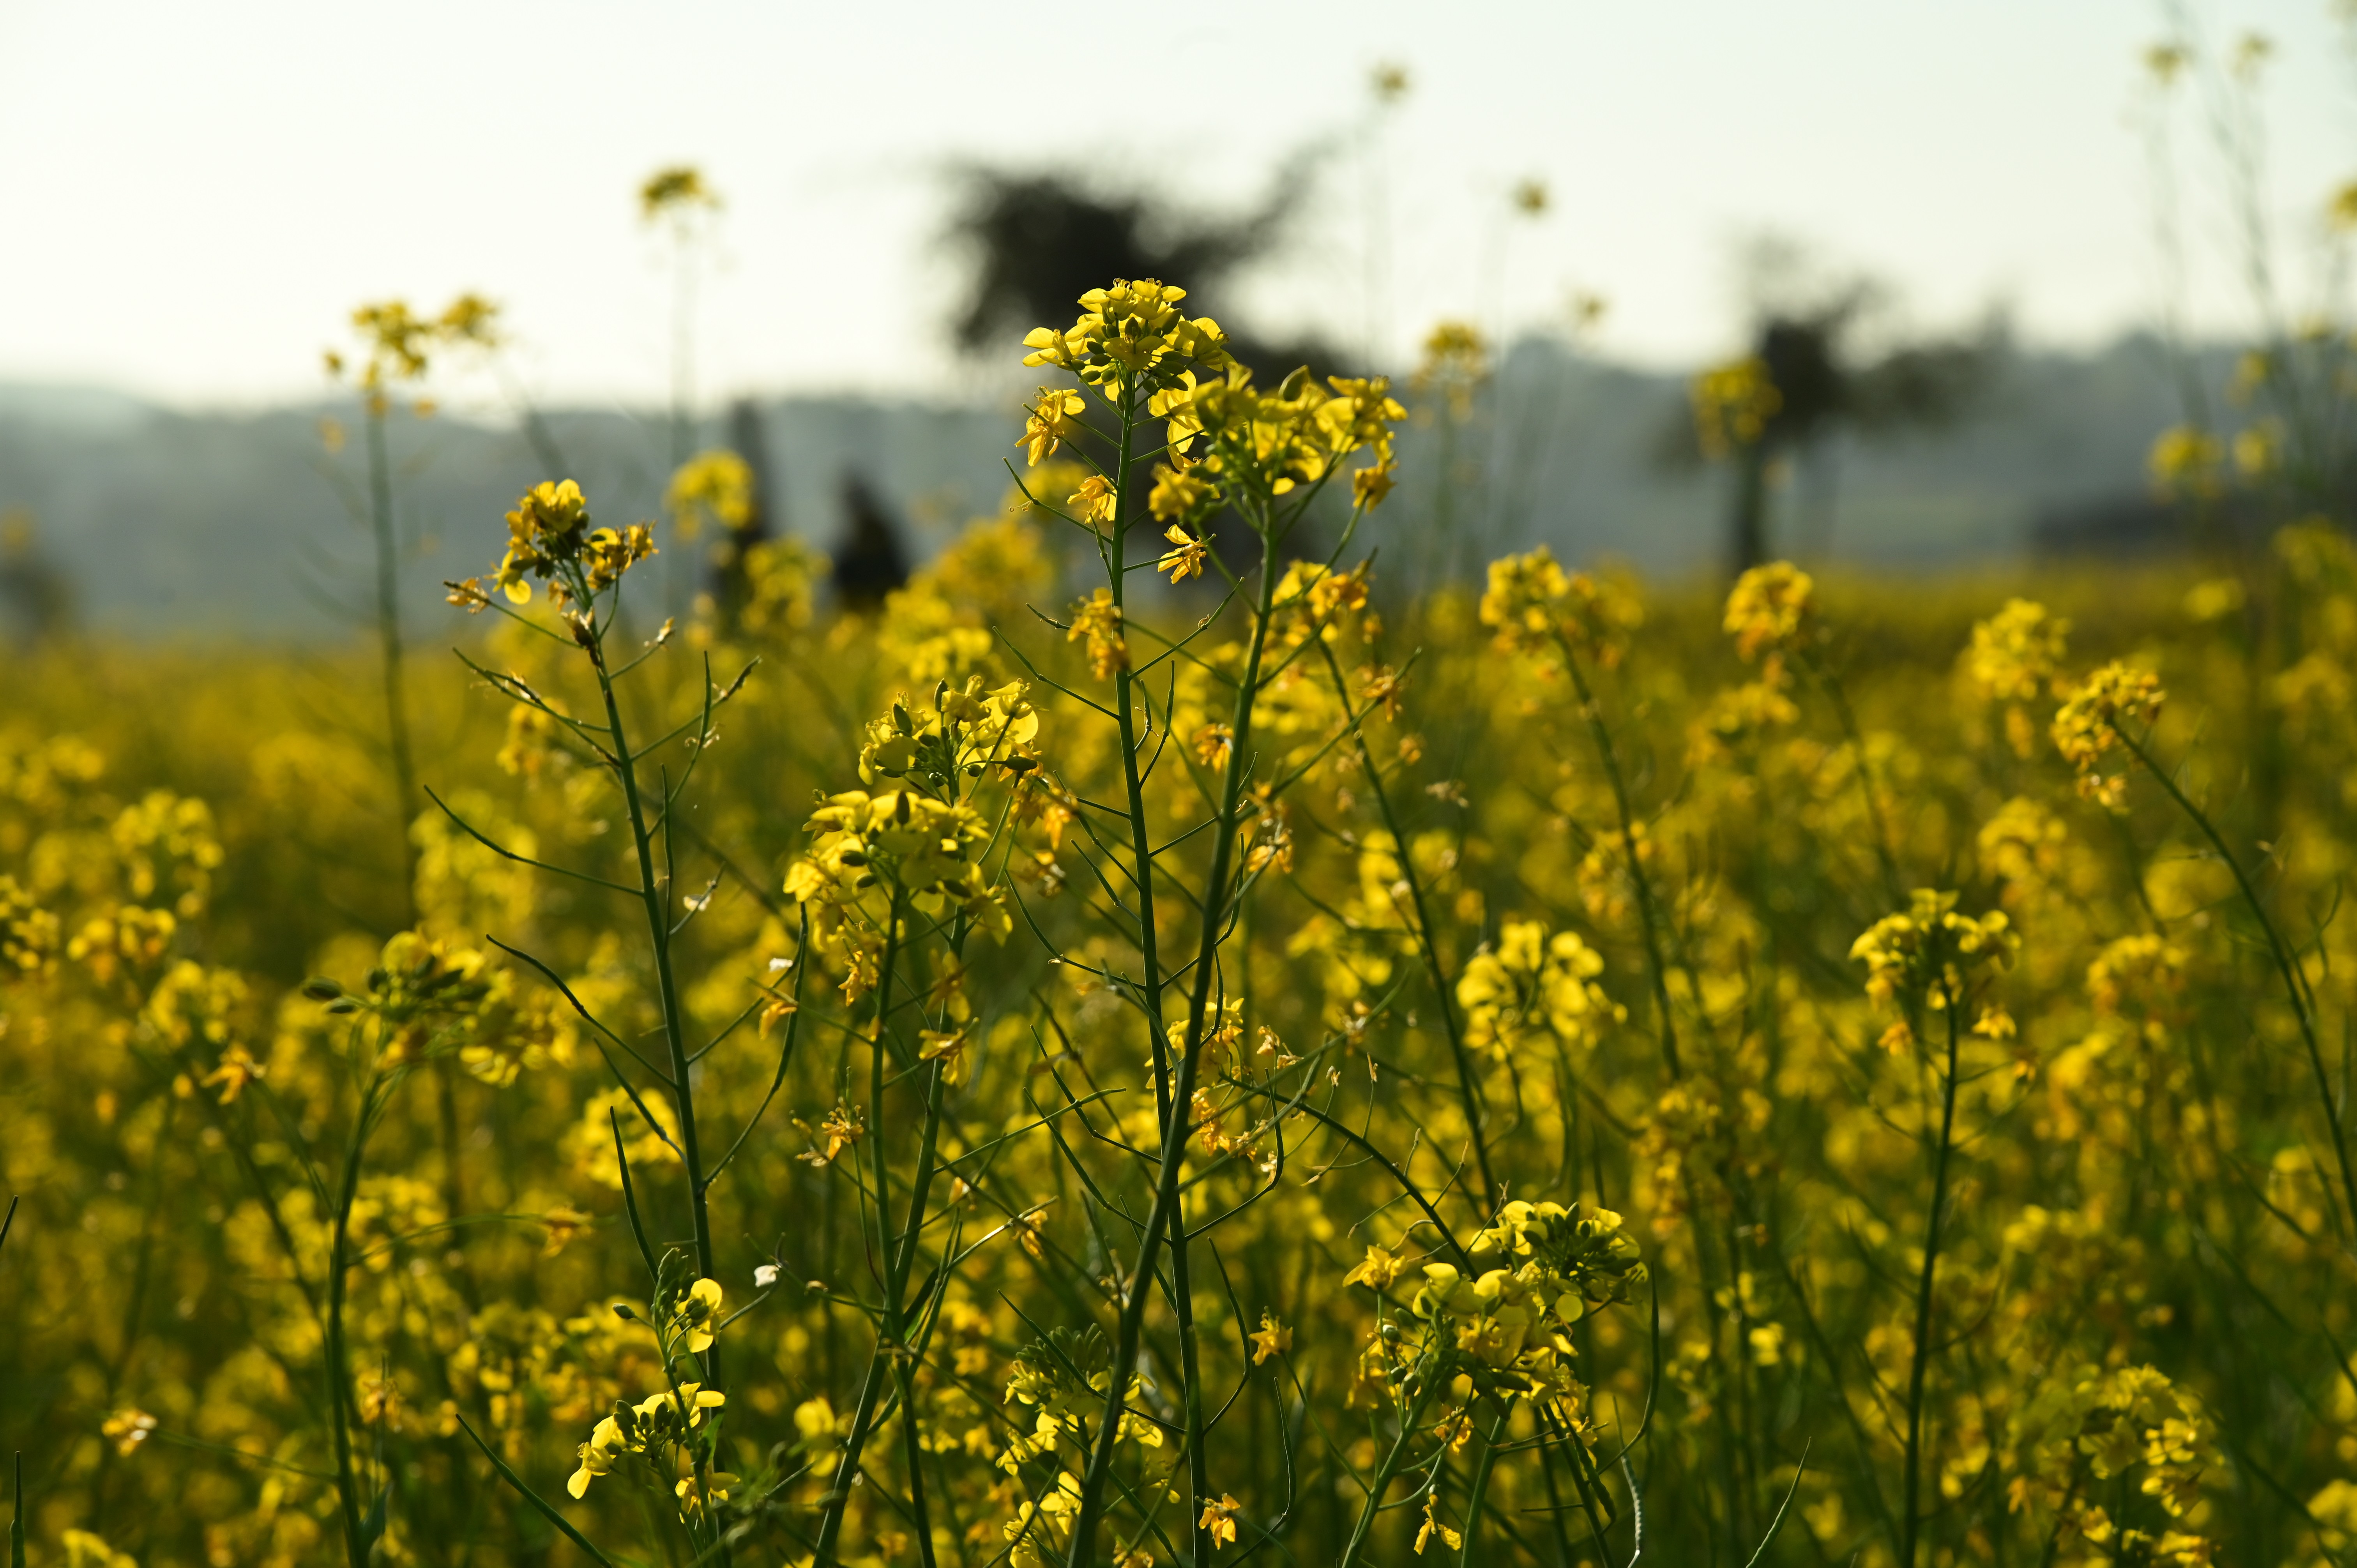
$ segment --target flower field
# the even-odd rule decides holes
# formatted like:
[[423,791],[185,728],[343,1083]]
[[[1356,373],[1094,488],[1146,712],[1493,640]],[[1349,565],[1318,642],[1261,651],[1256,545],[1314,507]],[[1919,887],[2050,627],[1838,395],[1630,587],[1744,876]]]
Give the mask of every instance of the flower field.
[[[13,669],[0,701],[0,1450],[20,1453],[14,1548],[27,1563],[1165,1564],[2345,1563],[2357,1550],[2357,1157],[2349,1123],[2357,955],[2341,901],[2357,851],[2357,548],[2321,520],[2195,565],[1940,582],[1847,579],[1769,564],[1724,588],[1648,586],[1531,553],[1418,596],[1384,576],[1418,523],[1394,439],[1414,399],[1377,380],[1250,375],[1175,288],[1121,282],[1028,341],[1041,389],[1010,427],[1007,504],[874,606],[830,602],[821,559],[747,535],[742,461],[691,459],[658,522],[608,516],[560,471],[459,542],[468,634],[454,656],[385,638],[332,657],[62,645]],[[713,591],[664,619],[665,556],[714,567]],[[363,374],[379,435],[400,353]]]

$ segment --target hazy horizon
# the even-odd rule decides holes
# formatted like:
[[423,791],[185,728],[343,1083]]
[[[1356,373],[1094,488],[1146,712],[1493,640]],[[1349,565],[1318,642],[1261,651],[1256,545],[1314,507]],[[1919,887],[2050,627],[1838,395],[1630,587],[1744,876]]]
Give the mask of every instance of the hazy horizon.
[[[1688,365],[1733,347],[1741,319],[1731,259],[1744,236],[1776,231],[1896,285],[1912,320],[1947,326],[2007,304],[2028,347],[2089,349],[2152,321],[2158,295],[2140,101],[2143,48],[2168,30],[2159,6],[2122,0],[1940,8],[1809,0],[1767,14],[1724,0],[1641,10],[1477,4],[1443,31],[1407,5],[1270,5],[1225,12],[1095,51],[1011,7],[908,6],[887,24],[828,10],[704,3],[651,13],[615,5],[414,5],[392,37],[361,16],[258,0],[199,12],[126,2],[0,7],[0,198],[47,238],[0,258],[0,382],[103,388],[179,407],[280,406],[323,392],[317,359],[358,301],[400,295],[429,307],[472,288],[507,306],[526,384],[548,403],[651,405],[669,385],[668,284],[660,248],[635,220],[634,187],[660,164],[697,162],[728,200],[698,319],[701,401],[827,392],[953,396],[997,383],[944,346],[959,274],[939,243],[955,160],[1014,168],[1095,167],[1206,210],[1248,204],[1284,154],[1325,137],[1337,148],[1289,245],[1237,291],[1254,320],[1301,321],[1397,364],[1432,319],[1454,315],[1510,331],[1552,319],[1579,289],[1609,302],[1593,351],[1641,369]],[[2322,204],[2357,166],[2352,63],[2320,0],[2248,0],[2202,8],[2201,31],[2219,48],[2249,28],[2270,36],[2265,216],[2287,258],[2295,311],[2322,275]],[[2199,90],[2177,103],[2194,327],[2221,338],[2249,330]],[[1369,132],[1368,73],[1380,60],[1405,65],[1414,87],[1378,137]],[[1510,217],[1510,191],[1525,177],[1546,184],[1551,209],[1536,221]],[[1116,116],[1123,74],[1157,84],[1156,110]],[[1218,60],[1232,99],[1189,99],[1185,84]],[[1036,88],[1069,68],[1070,107],[1041,113]],[[1389,287],[1370,290],[1369,256],[1388,257]]]

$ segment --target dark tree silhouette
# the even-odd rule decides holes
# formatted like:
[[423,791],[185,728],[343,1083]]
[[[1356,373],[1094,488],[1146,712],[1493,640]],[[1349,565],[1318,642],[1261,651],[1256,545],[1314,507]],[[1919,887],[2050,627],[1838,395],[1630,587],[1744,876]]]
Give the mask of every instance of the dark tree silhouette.
[[41,550],[30,511],[18,508],[0,515],[0,631],[20,649],[28,650],[56,638],[70,628],[73,617],[75,596],[70,580]]
[[[1754,324],[1749,351],[1773,391],[1755,435],[1730,442],[1735,476],[1730,510],[1729,564],[1738,574],[1768,559],[1768,478],[1779,459],[1829,458],[1831,440],[1843,433],[1870,439],[1949,425],[1966,415],[1986,395],[2003,360],[2008,338],[2004,320],[1993,316],[1978,328],[1949,337],[1891,340],[1874,330],[1888,292],[1870,280],[1852,279],[1830,284],[1808,278],[1801,257],[1789,246],[1767,241],[1752,253]],[[1681,419],[1665,451],[1674,460],[1691,461],[1703,452],[1694,421]]]
[[900,529],[865,477],[847,472],[841,482],[845,525],[833,555],[832,579],[837,599],[845,609],[866,614],[880,607],[887,595],[907,583],[909,567]]
[[1036,326],[1070,324],[1080,295],[1120,278],[1156,278],[1189,290],[1189,310],[1213,315],[1229,333],[1236,357],[1267,376],[1308,361],[1326,372],[1338,369],[1331,352],[1315,340],[1273,342],[1258,338],[1222,309],[1227,287],[1243,268],[1271,254],[1308,191],[1323,148],[1312,147],[1282,164],[1265,198],[1248,212],[1222,219],[1190,214],[1148,194],[1095,188],[1067,174],[972,170],[963,175],[964,193],[952,218],[948,236],[971,264],[971,284],[965,303],[951,326],[956,343],[969,352],[997,352]]
[[773,507],[775,489],[763,422],[758,404],[750,398],[738,398],[730,409],[728,446],[745,461],[750,475],[750,507],[743,522],[726,529],[726,536],[713,553],[709,571],[710,591],[724,625],[733,628],[751,592],[744,561],[747,551],[773,536],[777,527]]
[[1738,574],[1768,556],[1766,505],[1768,468],[1779,458],[1819,452],[1829,439],[1845,431],[1871,437],[1949,425],[1966,413],[1983,393],[1997,361],[2002,338],[1994,328],[1972,336],[1901,344],[1872,356],[1857,354],[1849,344],[1864,298],[1856,295],[1805,316],[1770,316],[1758,328],[1754,350],[1778,396],[1760,439],[1741,446],[1731,522],[1731,564]]

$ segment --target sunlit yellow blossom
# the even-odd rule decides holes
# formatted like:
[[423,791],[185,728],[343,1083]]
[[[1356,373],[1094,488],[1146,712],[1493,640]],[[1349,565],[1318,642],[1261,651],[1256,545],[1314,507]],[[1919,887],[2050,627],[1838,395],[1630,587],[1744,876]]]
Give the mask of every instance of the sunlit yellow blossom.
[[1157,465],[1154,483],[1148,496],[1148,508],[1155,520],[1172,523],[1175,534],[1178,523],[1192,519],[1218,499],[1218,491],[1200,468],[1175,468],[1168,465]]
[[1186,318],[1178,308],[1187,291],[1152,279],[1118,280],[1108,288],[1090,290],[1079,298],[1083,312],[1070,329],[1039,328],[1026,336],[1026,366],[1050,365],[1068,370],[1092,384],[1126,386],[1158,384],[1172,378],[1178,366],[1190,362],[1210,371],[1223,370],[1229,362],[1224,335],[1211,318]]
[[128,1456],[138,1449],[157,1427],[156,1417],[133,1406],[109,1415],[102,1424],[102,1434],[114,1445],[119,1455]]
[[1124,631],[1122,607],[1114,603],[1109,588],[1098,587],[1090,598],[1074,606],[1067,641],[1084,643],[1092,675],[1100,681],[1112,679],[1115,672],[1129,668],[1129,657]]
[[2100,763],[2120,742],[2124,729],[2150,727],[2167,699],[2155,675],[2116,660],[2097,670],[2068,695],[2052,720],[2051,734],[2058,748],[2077,774],[2080,794],[2108,806],[2117,806],[2125,798],[2125,776],[2103,774]]
[[708,1279],[696,1280],[675,1306],[673,1321],[674,1331],[683,1335],[685,1348],[692,1354],[700,1354],[710,1347],[716,1334],[721,1316],[723,1291],[717,1282]]
[[1451,1551],[1462,1549],[1463,1541],[1461,1532],[1441,1522],[1437,1514],[1438,1498],[1435,1496],[1426,1498],[1424,1509],[1424,1518],[1415,1541],[1414,1549],[1416,1554],[1422,1555],[1434,1537],[1437,1536],[1445,1547]]
[[1174,545],[1158,561],[1158,569],[1168,574],[1174,585],[1201,574],[1204,563],[1209,558],[1209,547],[1207,542],[1188,532],[1183,526],[1174,523],[1166,532],[1166,538]]
[[2020,941],[2002,910],[1975,918],[1955,912],[1956,893],[1918,888],[1907,911],[1884,917],[1855,940],[1850,957],[1867,965],[1867,992],[1878,1002],[1912,996],[1935,1011],[1960,1003],[1975,982],[2007,967],[2019,949]]
[[1028,466],[1036,467],[1066,443],[1074,439],[1083,428],[1081,420],[1086,406],[1082,393],[1070,389],[1041,388],[1027,411],[1027,423],[1021,444],[1026,452]]
[[2223,446],[2215,435],[2192,426],[2179,425],[2163,432],[2154,442],[2147,458],[2147,468],[2155,491],[2164,499],[2212,499],[2222,493]]
[[1756,446],[1767,433],[1770,423],[1782,407],[1782,395],[1770,379],[1765,360],[1749,355],[1703,371],[1690,383],[1689,393],[1698,444],[1706,456],[1717,460],[1737,449]]
[[1098,524],[1109,524],[1115,521],[1119,497],[1114,486],[1104,476],[1091,474],[1082,480],[1079,489],[1067,499],[1067,503],[1082,521]]
[[1289,1352],[1292,1348],[1293,1332],[1291,1328],[1279,1323],[1273,1313],[1264,1310],[1260,1327],[1250,1334],[1249,1338],[1254,1347],[1253,1360],[1256,1366],[1276,1356]]
[[220,1102],[225,1105],[236,1101],[247,1086],[265,1076],[264,1067],[241,1045],[232,1044],[222,1054],[216,1068],[198,1080],[206,1086],[218,1088]]
[[1230,1494],[1223,1494],[1220,1498],[1206,1501],[1198,1522],[1199,1527],[1208,1531],[1215,1549],[1235,1543],[1237,1537],[1236,1515],[1242,1505]]
[[1736,639],[1738,655],[1749,663],[1765,653],[1777,657],[1805,645],[1810,639],[1813,582],[1808,574],[1784,561],[1749,568],[1740,576],[1729,595],[1722,622],[1724,631]]

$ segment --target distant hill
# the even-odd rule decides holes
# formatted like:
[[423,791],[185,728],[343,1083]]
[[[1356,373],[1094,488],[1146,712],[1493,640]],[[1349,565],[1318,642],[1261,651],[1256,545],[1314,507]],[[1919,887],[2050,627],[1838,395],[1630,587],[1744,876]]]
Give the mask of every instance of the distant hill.
[[[349,519],[333,475],[360,482],[357,446],[331,459],[322,448],[320,420],[350,412],[324,405],[248,413],[181,413],[93,389],[0,385],[0,510],[29,508],[43,554],[72,581],[82,625],[112,634],[309,639],[335,633],[340,618],[320,590],[356,599],[365,581],[366,537]],[[2012,556],[2072,537],[2083,518],[2116,548],[2142,548],[2143,460],[2154,434],[2177,417],[2155,346],[2133,338],[2090,356],[2021,355],[2011,361],[1982,412],[1952,430],[1876,446],[1846,441],[1793,476],[1780,499],[1776,549],[1806,557],[1910,567]],[[1725,475],[1657,458],[1684,411],[1684,379],[1613,366],[1535,338],[1516,345],[1456,453],[1452,526],[1438,537],[1439,435],[1428,426],[1410,430],[1402,450],[1405,481],[1371,532],[1394,575],[1427,575],[1544,541],[1572,561],[1611,555],[1663,575],[1714,565],[1721,554]],[[843,480],[859,476],[903,522],[912,555],[928,555],[966,519],[997,507],[1018,416],[1008,407],[798,396],[759,405],[780,524],[825,547],[840,530]],[[424,628],[443,614],[438,580],[480,570],[497,553],[504,510],[541,472],[518,431],[448,418],[396,422],[404,527],[414,554],[404,589]],[[664,423],[625,412],[555,411],[549,422],[600,519],[621,522],[653,514],[663,478]]]

